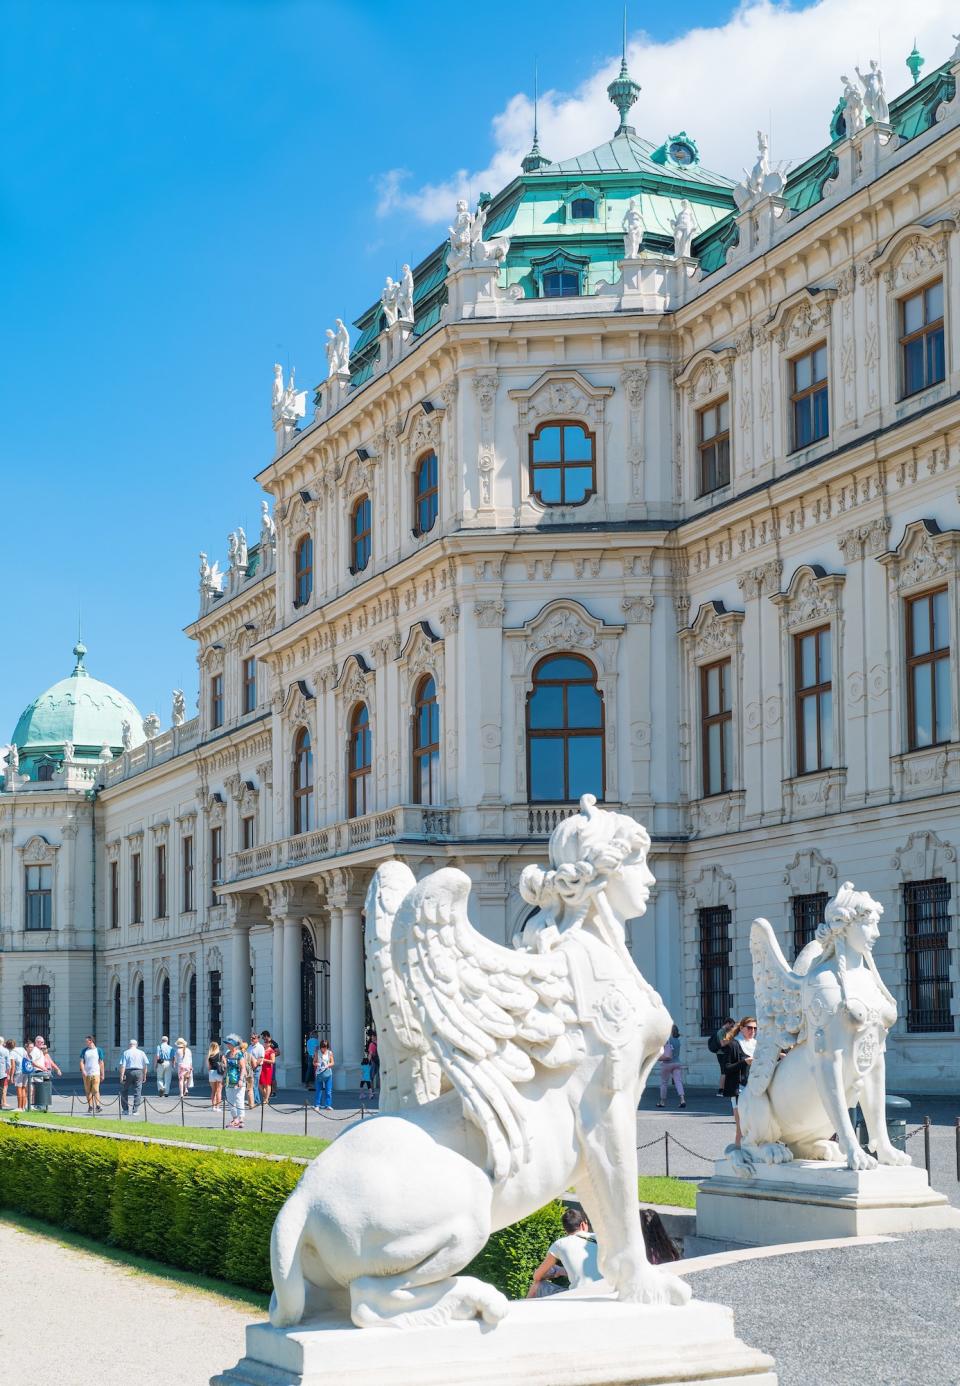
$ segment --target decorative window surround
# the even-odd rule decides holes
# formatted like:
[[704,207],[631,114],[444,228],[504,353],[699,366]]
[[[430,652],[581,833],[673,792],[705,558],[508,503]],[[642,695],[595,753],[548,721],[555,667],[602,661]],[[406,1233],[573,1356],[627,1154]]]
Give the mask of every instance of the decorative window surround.
[[[901,882],[945,879],[951,886],[949,946],[954,958],[960,948],[960,925],[958,921],[958,886],[960,879],[958,874],[957,849],[932,830],[920,830],[909,834],[904,844],[890,860],[891,869],[900,873]],[[893,1033],[906,1036],[907,995],[906,930],[906,911],[903,889],[896,889],[894,903],[884,923],[884,931],[888,928],[895,942],[892,963],[885,966],[884,975],[897,1001],[898,1017]],[[956,1029],[956,1018],[960,1011],[960,989],[956,985],[956,973],[953,968],[954,983],[951,1007]]]
[[[679,892],[683,914],[682,957],[684,1006],[687,1010],[680,1028],[689,1036],[700,1035],[700,941],[699,910],[726,906],[731,912],[730,935],[731,955],[731,1013],[744,1013],[736,1009],[735,1002],[741,991],[737,984],[739,972],[744,972],[743,962],[736,972],[738,956],[736,886],[734,879],[719,866],[714,864],[703,867]],[[749,950],[746,954],[746,971],[749,972]],[[752,986],[744,987],[752,996]]]
[[[844,648],[844,628],[842,612],[842,598],[845,574],[828,574],[820,564],[803,564],[795,571],[785,591],[769,597],[780,611],[781,667],[791,681],[788,703],[792,710],[796,705],[794,637],[808,630],[830,624],[831,684],[833,741],[831,752],[831,768],[811,775],[789,776],[785,781],[785,811],[806,807],[809,801],[799,782],[828,775],[824,790],[829,798],[843,787],[829,778],[834,770],[845,765],[842,652]],[[799,764],[796,718],[792,715],[787,718],[788,766],[795,767]],[[830,811],[837,809],[837,802],[831,801]],[[797,894],[817,893],[797,890]]]
[[[517,447],[521,467],[519,524],[562,523],[574,518],[580,521],[588,519],[593,511],[605,505],[608,494],[605,470],[605,402],[614,394],[614,387],[594,385],[578,371],[558,369],[545,372],[529,388],[508,390],[508,397],[517,402]],[[596,491],[584,503],[573,506],[544,505],[530,492],[530,440],[538,425],[553,419],[582,423],[595,436],[594,459]]]
[[832,897],[836,893],[838,873],[836,865],[831,860],[824,858],[817,848],[799,849],[793,859],[786,867],[782,879],[785,888],[784,911],[784,921],[781,942],[787,945],[784,949],[790,963],[794,960],[791,954],[794,922],[791,903],[793,897],[824,894]]
[[[585,183],[581,183],[564,194],[563,203],[567,224],[587,226],[594,230],[594,223],[603,221],[605,214],[605,201],[603,191],[599,188]],[[572,203],[581,199],[588,199],[594,203],[594,218],[574,218],[571,211]]]
[[[737,400],[734,385],[734,370],[737,354],[735,347],[716,348],[698,351],[675,376],[675,383],[681,393],[680,424],[680,453],[683,471],[682,495],[704,505],[727,494],[734,481],[737,457],[735,431],[732,426],[737,417]],[[725,397],[729,399],[730,439],[730,482],[701,497],[699,488],[698,417],[703,409]]]
[[[742,785],[742,744],[739,730],[742,724],[742,626],[745,612],[727,611],[723,602],[710,601],[701,605],[692,624],[679,632],[685,667],[681,696],[686,739],[681,726],[681,745],[686,741],[687,757],[687,792],[693,828],[698,832],[727,832],[739,830],[742,824],[745,794],[738,786]],[[725,793],[702,798],[702,753],[699,739],[700,717],[700,668],[726,658],[731,660],[730,696],[733,758],[731,769],[731,789]],[[690,753],[690,727],[697,728],[694,751]]]
[[586,296],[589,292],[589,257],[576,255],[559,248],[548,256],[532,259],[530,265],[530,274],[535,287],[535,297],[539,299],[557,296],[544,294],[544,276],[552,273],[564,273],[576,276],[578,283],[578,297]]
[[[885,301],[878,314],[879,322],[885,325],[885,340],[891,346],[886,352],[886,397],[895,403],[897,417],[902,417],[929,403],[935,391],[947,391],[953,366],[951,346],[952,328],[949,305],[951,298],[948,246],[948,239],[956,229],[955,220],[941,219],[928,225],[918,222],[902,227],[892,235],[883,248],[868,264],[873,278],[882,285],[881,296]],[[943,279],[945,312],[945,379],[904,398],[900,376],[900,353],[896,346],[900,336],[900,301],[911,290],[915,290],[938,278]]]
[[[832,303],[838,296],[836,288],[804,288],[781,302],[766,328],[767,337],[774,341],[779,349],[779,383],[782,406],[779,415],[783,435],[779,443],[774,442],[774,455],[789,457],[789,465],[798,465],[814,455],[816,449],[828,451],[833,430],[834,408],[834,382],[841,376],[833,361]],[[799,448],[795,446],[790,402],[793,391],[792,372],[794,360],[818,343],[825,343],[827,351],[827,380],[829,425],[827,434]]]

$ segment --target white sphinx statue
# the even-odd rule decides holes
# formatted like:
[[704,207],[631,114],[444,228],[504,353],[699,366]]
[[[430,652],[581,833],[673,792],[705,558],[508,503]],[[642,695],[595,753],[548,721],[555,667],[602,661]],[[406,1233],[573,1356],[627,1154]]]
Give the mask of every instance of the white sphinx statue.
[[[881,1165],[910,1165],[910,1157],[890,1144],[885,1115],[885,1037],[897,1018],[896,1002],[880,977],[872,955],[883,906],[847,881],[825,908],[825,921],[790,969],[768,921],[757,918],[751,928],[751,941],[758,1021],[758,1040],[747,1085],[739,1099],[741,1149],[727,1149],[738,1173],[749,1176],[753,1164],[778,1164],[796,1159],[844,1161],[850,1170],[865,1170]],[[866,1122],[871,1154],[859,1144],[847,1110],[859,1103]]]
[[619,1300],[645,1304],[684,1304],[691,1292],[681,1280],[647,1262],[637,1209],[636,1108],[646,1080],[672,1025],[664,1004],[637,969],[625,945],[624,921],[644,914],[653,878],[647,865],[650,836],[633,818],[600,809],[590,795],[550,836],[550,868],[526,867],[519,885],[524,899],[540,908],[511,949],[493,942],[471,927],[466,910],[471,881],[460,869],[442,868],[418,883],[407,865],[393,859],[376,870],[366,900],[367,977],[382,1061],[381,1115],[351,1127],[309,1167],[279,1213],[271,1237],[272,1325],[287,1328],[320,1308],[343,1308],[357,1326],[425,1327],[478,1317],[495,1324],[509,1309],[499,1290],[461,1272],[495,1231],[529,1214],[573,1186],[597,1233],[601,1272]]

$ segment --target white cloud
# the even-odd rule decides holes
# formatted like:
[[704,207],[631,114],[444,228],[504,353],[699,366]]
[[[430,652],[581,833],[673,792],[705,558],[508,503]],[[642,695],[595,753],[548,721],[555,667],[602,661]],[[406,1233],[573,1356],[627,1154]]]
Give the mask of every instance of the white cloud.
[[[799,163],[827,144],[830,116],[841,92],[840,76],[880,55],[889,97],[911,85],[904,61],[915,40],[931,71],[952,54],[956,9],[946,0],[915,0],[906,18],[902,0],[823,0],[805,9],[748,0],[722,27],[694,29],[670,42],[658,43],[641,34],[632,38],[627,49],[630,73],[644,87],[630,117],[639,134],[656,143],[683,128],[697,140],[704,166],[736,178],[755,158],[757,128],[771,129],[771,159]],[[437,182],[410,188],[408,172],[394,168],[378,180],[378,214],[406,211],[426,223],[445,223],[459,196],[475,199],[480,191],[496,192],[516,175],[531,142],[532,105],[528,95],[515,94],[492,120],[493,155],[483,170],[459,169]],[[550,90],[540,97],[540,145],[545,154],[554,159],[568,158],[612,137],[617,121],[605,89],[620,68],[617,54],[571,93]]]

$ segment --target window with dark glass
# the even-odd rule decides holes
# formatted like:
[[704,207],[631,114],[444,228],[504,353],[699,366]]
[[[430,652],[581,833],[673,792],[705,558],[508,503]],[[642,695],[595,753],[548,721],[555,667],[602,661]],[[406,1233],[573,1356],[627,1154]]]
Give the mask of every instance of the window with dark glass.
[[371,502],[369,496],[362,496],[354,504],[351,516],[351,556],[350,571],[355,574],[365,569],[371,558]]
[[251,656],[244,659],[242,665],[242,709],[245,714],[255,711],[257,703],[256,672],[256,658]]
[[155,849],[155,913],[157,918],[165,918],[167,914],[167,850],[165,844],[158,844]]
[[193,837],[189,835],[182,838],[182,880],[183,912],[191,912],[195,909],[194,898],[194,844]]
[[121,991],[120,984],[116,983],[114,988],[113,999],[113,1042],[116,1047],[121,1046]]
[[951,735],[952,709],[950,682],[950,648],[948,598],[947,589],[943,588],[906,600],[907,696],[908,746],[912,750],[948,741]]
[[731,1012],[731,951],[730,932],[732,917],[730,909],[725,906],[702,908],[698,910],[700,1002],[700,1035],[708,1036],[716,1032]]
[[211,970],[208,975],[209,983],[209,1011],[208,1009],[210,1040],[217,1040],[221,1039],[222,1015],[222,979],[220,970]]
[[109,887],[110,893],[109,912],[110,928],[119,928],[120,901],[119,861],[111,860],[109,870]]
[[48,782],[53,780],[55,772],[55,766],[53,762],[49,761],[44,761],[38,765],[37,772],[37,778],[38,782]]
[[593,665],[581,656],[564,654],[546,657],[535,667],[526,710],[529,801],[534,802],[574,802],[587,792],[602,800],[604,793],[604,708]]
[[594,219],[596,215],[596,205],[593,199],[584,197],[580,197],[572,200],[570,205],[571,211],[571,216],[572,220]]
[[436,804],[439,792],[440,736],[439,710],[435,680],[427,674],[418,682],[415,693],[413,715],[413,768],[412,781],[414,802],[427,805]]
[[160,1012],[161,1034],[169,1037],[170,1033],[171,1005],[171,986],[169,976],[164,976],[161,985]]
[[313,766],[311,737],[306,727],[299,729],[294,740],[293,753],[293,834],[297,835],[309,831],[313,825]]
[[215,886],[222,883],[223,875],[223,833],[222,826],[217,825],[210,828],[210,877],[211,887],[210,898],[211,904],[218,904],[218,899]]
[[907,969],[907,1031],[913,1033],[952,1031],[954,1027],[951,1009],[950,884],[945,878],[904,883],[905,929],[905,945]]
[[255,819],[251,814],[250,816],[241,817],[241,850],[246,850],[252,848],[255,844],[255,835],[254,831]]
[[140,1046],[145,1046],[145,994],[144,983],[142,979],[137,983],[136,996],[136,1037]]
[[187,1039],[189,1046],[196,1045],[197,1027],[197,978],[196,973],[192,973],[189,980],[188,991],[187,1018],[188,1022],[187,1031]]
[[791,906],[793,929],[793,949],[794,959],[814,939],[817,929],[824,920],[824,911],[829,899],[828,893],[823,892],[793,896],[791,900]]
[[793,451],[803,448],[826,437],[829,433],[828,386],[828,360],[826,343],[821,343],[790,363],[792,382],[791,402],[793,437]]
[[211,727],[217,728],[223,725],[224,715],[223,690],[223,673],[216,673],[211,676],[210,685],[210,715]]
[[348,747],[348,818],[361,817],[372,809],[371,794],[372,740],[367,706],[361,703],[356,706],[351,714]]
[[31,1043],[36,1036],[49,1036],[51,1031],[50,1020],[50,986],[45,984],[24,985],[22,990],[23,1012],[23,1037]]
[[939,280],[899,301],[902,398],[945,380],[944,314],[943,281]]
[[544,505],[581,505],[596,492],[595,435],[578,423],[558,421],[541,424],[529,440],[530,492]]
[[703,797],[729,792],[732,782],[732,744],[731,661],[728,659],[700,668],[701,719],[701,741]]
[[[33,865],[25,867],[26,883],[26,929],[32,931],[43,931],[52,929],[52,866]],[[34,1034],[44,1032],[37,1030]]]
[[414,484],[414,535],[420,536],[430,531],[437,521],[439,492],[438,483],[438,460],[435,452],[431,451],[419,458],[416,464]]
[[725,398],[699,412],[697,416],[698,444],[698,474],[699,494],[704,495],[730,483],[730,470],[729,399]]
[[797,751],[797,773],[801,775],[831,767],[833,758],[832,682],[831,653],[831,630],[828,625],[815,630],[796,635],[794,640],[795,698]]
[[542,275],[541,280],[542,297],[571,297],[580,295],[580,271],[567,269],[563,270],[557,269],[545,271]]
[[140,851],[131,854],[131,923],[138,924],[143,923],[142,894],[142,859]]
[[313,545],[310,535],[303,535],[297,543],[294,552],[294,607],[306,606],[310,599],[313,587]]

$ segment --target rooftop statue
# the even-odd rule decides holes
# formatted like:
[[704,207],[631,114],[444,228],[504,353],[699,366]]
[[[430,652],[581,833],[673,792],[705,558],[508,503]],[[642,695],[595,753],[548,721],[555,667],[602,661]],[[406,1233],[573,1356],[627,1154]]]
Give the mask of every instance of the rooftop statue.
[[236,532],[230,532],[228,536],[228,567],[231,569],[236,566],[237,546],[237,537]]
[[469,212],[467,200],[461,199],[457,201],[457,210],[453,225],[448,228],[451,251],[447,258],[450,269],[458,269],[470,264],[479,265],[493,263],[500,264],[505,259],[509,248],[509,238],[505,236],[491,237],[490,241],[484,241],[483,234],[487,213],[486,206],[478,206],[476,213]]
[[[897,1004],[880,977],[872,955],[883,907],[847,881],[827,906],[815,936],[789,968],[769,922],[759,918],[752,924],[751,939],[759,1035],[747,1085],[739,1099],[742,1142],[739,1151],[727,1150],[741,1174],[749,1177],[753,1164],[776,1164],[798,1159],[842,1161],[852,1170],[912,1163],[909,1156],[893,1147],[888,1136],[885,1111],[885,1041],[897,1017]],[[872,1155],[859,1145],[848,1111],[859,1102],[866,1121]]]
[[[461,1272],[493,1232],[534,1211],[573,1186],[597,1234],[601,1272],[619,1300],[648,1304],[682,1304],[690,1298],[689,1287],[646,1259],[637,1208],[636,1105],[672,1025],[662,1000],[637,969],[625,944],[625,920],[643,915],[654,879],[646,863],[651,838],[633,818],[599,808],[591,795],[583,796],[579,813],[561,822],[550,837],[550,867],[526,867],[520,880],[521,895],[539,910],[510,949],[485,938],[467,920],[470,877],[454,867],[437,870],[418,883],[407,865],[393,859],[377,869],[366,897],[367,979],[380,1048],[382,1072],[381,1115],[350,1128],[306,1171],[278,1215],[271,1237],[272,1325],[284,1328],[325,1307],[347,1309],[356,1326],[430,1327],[475,1316],[496,1324],[510,1308],[498,1290]],[[390,1168],[404,1170],[403,1180],[383,1177]]]
[[396,306],[399,319],[409,323],[414,323],[414,279],[409,264],[402,265],[401,279],[397,289]]
[[274,372],[272,396],[272,409],[273,417],[275,421],[279,418],[284,394],[284,388],[282,367],[280,363],[275,363],[274,368]]
[[845,75],[840,78],[844,84],[843,96],[844,104],[844,118],[847,138],[865,129],[865,120],[863,96],[861,89]]
[[380,298],[384,313],[385,322],[388,327],[394,325],[398,318],[398,301],[399,287],[390,276],[387,276]]
[[674,247],[675,255],[679,258],[689,258],[691,254],[692,240],[698,228],[691,204],[688,199],[683,199],[676,217],[671,223],[674,239]]
[[246,570],[249,560],[248,549],[248,545],[244,529],[238,526],[235,536],[236,547],[234,557],[235,566],[242,571]]
[[72,741],[68,740],[64,743],[63,760],[64,765],[71,764],[75,761],[75,746]]
[[109,743],[105,741],[103,741],[99,755],[99,762],[106,763],[111,761],[114,757],[113,751]]
[[865,75],[855,66],[855,71],[863,86],[863,102],[868,116],[878,123],[889,123],[889,108],[885,94],[882,70],[876,60],[870,60],[870,71]]
[[260,550],[276,544],[276,531],[275,522],[270,514],[267,500],[261,500],[261,509]]
[[733,197],[739,211],[746,211],[762,198],[781,195],[785,186],[786,178],[782,166],[772,169],[769,160],[769,139],[763,131],[757,131],[758,155],[752,170],[745,174],[744,180],[736,185],[733,191]]
[[951,37],[955,40],[956,46],[950,62],[955,64],[960,62],[960,34],[952,34]]
[[122,746],[124,751],[129,751],[132,747],[132,730],[130,722],[125,718],[122,723],[121,738]]
[[631,198],[629,205],[622,222],[624,237],[624,259],[635,259],[639,256],[640,247],[644,231],[644,225],[641,214],[636,207],[635,200]]
[[151,740],[155,738],[160,734],[161,728],[161,721],[159,715],[155,712],[147,715],[143,720],[143,732],[146,739]]
[[20,767],[19,754],[19,747],[14,743],[10,745],[7,758],[7,768],[9,772],[17,773]]
[[283,383],[282,368],[275,364],[274,371],[272,414],[274,425],[295,423],[297,419],[304,417],[306,392],[297,392],[295,385],[295,368],[291,368],[289,379],[285,387]]
[[173,691],[172,700],[172,711],[171,720],[172,726],[177,727],[182,725],[185,719],[185,697],[182,690],[178,689]]
[[328,364],[328,379],[340,375],[349,374],[350,346],[349,334],[342,320],[338,318],[335,321],[335,329],[326,329],[327,340],[325,348]]

